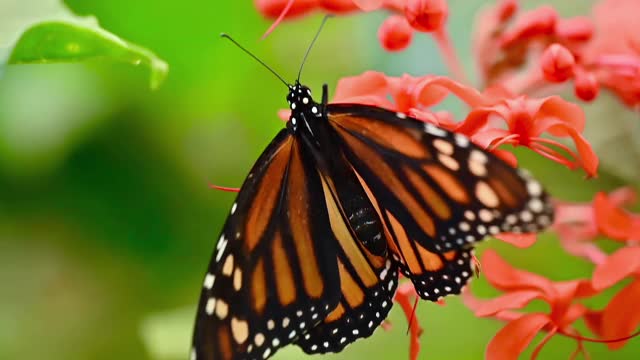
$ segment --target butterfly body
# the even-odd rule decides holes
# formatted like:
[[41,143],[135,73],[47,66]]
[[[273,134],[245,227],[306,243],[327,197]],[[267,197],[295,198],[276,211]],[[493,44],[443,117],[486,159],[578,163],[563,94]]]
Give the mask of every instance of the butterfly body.
[[539,183],[473,144],[464,137],[385,109],[357,104],[328,104],[326,86],[320,104],[314,101],[308,88],[297,83],[289,87],[287,99],[292,113],[286,127],[280,132],[262,154],[245,180],[223,229],[204,282],[195,325],[192,360],[267,359],[283,346],[294,343],[308,353],[338,352],[357,339],[370,336],[386,317],[391,307],[400,271],[411,280],[420,298],[435,301],[446,295],[459,293],[472,275],[471,256],[474,243],[489,235],[505,231],[539,231],[552,221],[552,213],[548,198]]

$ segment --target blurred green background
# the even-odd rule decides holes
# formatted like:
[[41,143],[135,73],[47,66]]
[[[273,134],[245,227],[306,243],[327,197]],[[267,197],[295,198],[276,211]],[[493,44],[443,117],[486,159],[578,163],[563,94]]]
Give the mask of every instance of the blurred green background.
[[[104,29],[153,51],[170,65],[169,77],[157,91],[149,91],[147,70],[123,64],[95,61],[89,63],[7,66],[0,79],[0,359],[186,359],[193,318],[204,271],[234,195],[208,189],[208,183],[237,187],[261,151],[283,125],[275,113],[285,105],[285,91],[274,77],[229,43],[218,39],[219,32],[228,32],[289,80],[294,78],[303,54],[319,23],[320,15],[282,24],[266,41],[257,41],[270,23],[259,16],[250,1],[182,0],[66,0],[66,4],[78,15],[95,15]],[[302,80],[317,91],[325,81],[332,90],[339,78],[372,69],[396,75],[408,72],[414,75],[447,73],[430,38],[419,34],[410,49],[400,54],[384,53],[377,44],[376,31],[385,14],[376,13],[331,19],[308,60]],[[478,359],[501,324],[493,320],[477,319],[454,297],[443,307],[422,302],[417,315],[424,328],[421,359]],[[498,248],[512,263],[558,280],[591,276],[591,265],[564,254],[553,236],[543,236],[532,249],[520,250],[495,241],[480,246]],[[544,181],[556,197],[587,201],[597,189],[611,189],[623,182],[603,173],[597,181],[584,182],[582,173],[572,173],[525,151],[517,151],[523,163]],[[392,331],[378,330],[372,338],[354,344],[331,359],[408,359],[407,325],[398,307],[391,313]],[[483,1],[450,1],[451,15],[449,27],[468,69],[472,70],[469,23]],[[586,344],[594,358],[631,358],[640,351],[638,340],[610,355],[603,345]],[[574,348],[573,341],[557,337],[541,352],[542,359],[567,358]],[[0,23],[6,24],[23,15],[19,0],[0,0],[8,11],[0,11]],[[281,350],[273,359],[298,359],[302,354],[295,347]],[[481,278],[473,286],[484,296],[496,295]],[[28,0],[31,12],[52,0]],[[589,1],[579,8],[564,4],[565,13],[586,11]],[[590,303],[602,307],[607,296]],[[531,308],[544,310],[544,305],[534,303]]]

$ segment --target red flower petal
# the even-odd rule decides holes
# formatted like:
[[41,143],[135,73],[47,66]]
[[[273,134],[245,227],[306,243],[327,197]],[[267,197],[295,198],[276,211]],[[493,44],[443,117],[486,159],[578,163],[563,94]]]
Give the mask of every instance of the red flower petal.
[[554,293],[551,281],[539,275],[520,270],[514,268],[500,257],[494,250],[488,250],[484,252],[482,259],[483,272],[488,281],[495,287],[503,291],[526,290],[537,290],[547,297],[551,297]]
[[589,311],[584,314],[583,318],[585,323],[589,329],[591,331],[595,334],[602,338],[602,311]]
[[445,77],[438,76],[436,77],[427,77],[421,85],[424,91],[428,89],[431,90],[438,87],[452,93],[465,103],[471,107],[475,107],[490,103],[492,99],[485,96],[474,88],[467,86]]
[[383,22],[378,31],[378,38],[383,48],[388,51],[400,51],[405,49],[411,43],[413,36],[413,30],[405,18],[399,15],[392,15]]
[[349,77],[345,77],[340,79],[337,85],[333,99],[333,102],[343,102],[348,99],[355,97],[368,96],[376,95],[382,98],[386,97],[388,83],[386,75],[380,72],[372,71],[366,71],[360,75]]
[[577,150],[580,157],[579,161],[580,161],[582,167],[589,177],[593,177],[597,176],[597,171],[599,164],[599,159],[593,150],[591,146],[586,140],[583,136],[573,129],[569,129],[569,136],[572,138]]
[[[461,295],[464,305],[475,313],[476,311],[484,306],[484,304],[492,300],[479,299],[475,297],[467,287],[462,291]],[[524,314],[511,310],[506,310],[495,313],[492,317],[496,319],[508,322],[519,318],[523,316]]]
[[[535,113],[535,117],[536,127],[536,133],[539,134],[546,131],[555,136],[565,136],[570,135],[568,129],[572,129],[577,132],[581,132],[584,130],[586,119],[584,112],[581,107],[576,104],[567,101],[558,96],[552,96],[542,99],[539,107]],[[548,123],[541,120],[548,120],[552,119],[556,121]]]
[[490,151],[509,165],[515,168],[518,166],[518,161],[516,156],[512,153],[508,151],[499,149],[494,149]]
[[596,195],[594,199],[594,207],[596,224],[601,232],[605,235],[617,240],[625,241],[630,239],[630,235],[634,226],[634,220],[631,215],[624,210],[615,206],[605,194],[601,192]]
[[625,247],[610,255],[605,262],[597,267],[593,274],[592,281],[594,287],[601,290],[611,286],[623,279],[631,275],[640,273],[640,247]]
[[352,0],[361,10],[366,11],[372,11],[378,9],[383,5],[384,1],[382,0]]
[[[640,280],[636,280],[623,289],[613,297],[603,312],[602,317],[602,337],[606,339],[613,339],[625,337],[634,332],[640,324],[640,312],[635,310],[640,302]],[[608,344],[609,349],[618,349],[624,346],[628,340]]]
[[535,243],[537,239],[537,235],[528,233],[524,234],[508,233],[502,233],[495,236],[496,238],[519,248],[527,248],[531,246]]
[[574,280],[570,281],[558,282],[554,283],[555,295],[550,303],[553,308],[551,318],[557,325],[562,327],[570,325],[583,315],[587,310],[582,304],[573,304],[573,301],[579,298],[590,297],[597,294],[597,290],[593,288],[590,282],[586,280]]
[[513,29],[508,33],[504,34],[500,45],[504,48],[509,47],[523,41],[525,41],[536,36],[553,34],[555,30],[555,25],[558,18],[558,14],[554,8],[550,6],[541,6],[541,7],[523,14],[518,20]]
[[498,313],[505,310],[521,309],[535,299],[540,297],[540,292],[536,290],[526,290],[524,291],[514,291],[482,302],[475,310],[475,315],[479,317],[486,317],[493,316]]
[[[306,14],[318,6],[320,1],[316,0],[254,0],[255,6],[262,15],[269,18],[278,18],[286,8],[288,5],[291,6],[288,10],[283,16],[285,18],[289,18]],[[292,1],[291,5],[288,4]]]
[[530,343],[538,332],[543,329],[546,325],[550,324],[550,320],[547,315],[538,313],[532,313],[524,316],[516,320],[510,322],[499,331],[490,342],[487,347],[485,355],[485,360],[517,360],[519,356],[526,348]]
[[583,17],[573,17],[575,18],[563,19],[559,19],[556,25],[555,31],[557,36],[567,41],[572,41],[583,42],[591,39],[594,33],[594,25],[590,18]]
[[[464,121],[460,123],[456,130],[456,132],[463,134],[470,137],[481,134],[478,133],[488,125],[489,117],[495,113],[494,109],[489,107],[481,107],[473,110],[468,114]],[[484,145],[485,147],[490,145],[492,141],[499,137],[507,136],[510,133],[506,130],[496,129],[497,133],[491,133],[488,138],[484,138],[485,141],[481,141],[477,142]]]
[[[364,10],[357,4],[355,0],[319,0],[319,6],[323,8],[326,11],[332,13],[347,13],[359,10]],[[366,8],[368,0],[366,0],[359,1],[363,3]]]

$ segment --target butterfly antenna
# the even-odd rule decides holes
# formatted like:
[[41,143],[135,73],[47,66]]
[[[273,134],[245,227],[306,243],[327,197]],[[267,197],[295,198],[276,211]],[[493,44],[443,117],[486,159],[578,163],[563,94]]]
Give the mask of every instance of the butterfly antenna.
[[230,36],[226,33],[222,33],[219,35],[223,38],[225,38],[230,41],[247,54],[254,59],[273,74],[274,75],[283,83],[288,87],[290,86],[278,73],[269,66],[248,50],[241,45]]
[[320,34],[325,24],[329,18],[333,17],[333,15],[329,14],[324,17],[316,33],[305,54],[301,64],[297,78],[297,82],[299,82],[303,68],[309,54]]

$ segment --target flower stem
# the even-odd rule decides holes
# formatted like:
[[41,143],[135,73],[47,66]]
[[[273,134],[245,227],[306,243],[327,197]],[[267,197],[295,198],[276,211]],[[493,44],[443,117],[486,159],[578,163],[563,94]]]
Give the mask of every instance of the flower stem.
[[209,184],[209,187],[212,189],[228,192],[236,192],[236,193],[240,191],[240,188],[231,187],[227,187],[215,185],[213,184]]
[[454,78],[459,81],[466,84],[470,83],[464,71],[461,61],[454,48],[449,35],[445,28],[441,28],[441,29],[432,33],[432,35],[444,58],[445,63],[449,69]]
[[624,341],[631,339],[640,335],[640,330],[637,331],[627,336],[619,338],[611,339],[600,339],[584,337],[579,335],[576,335],[560,330],[559,333],[563,335],[576,340],[597,343],[612,343]]

